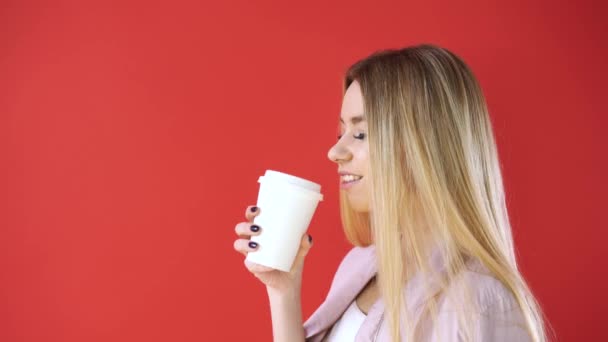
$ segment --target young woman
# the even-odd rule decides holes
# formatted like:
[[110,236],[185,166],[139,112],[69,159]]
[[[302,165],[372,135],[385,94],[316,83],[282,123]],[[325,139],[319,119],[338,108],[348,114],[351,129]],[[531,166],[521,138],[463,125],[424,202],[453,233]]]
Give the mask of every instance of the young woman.
[[[337,164],[341,179],[340,204],[342,221],[346,237],[354,246],[344,258],[335,275],[326,299],[306,322],[302,323],[300,296],[304,259],[312,245],[312,238],[306,234],[302,237],[300,249],[291,272],[281,272],[245,261],[246,267],[266,285],[270,303],[274,341],[546,341],[541,309],[518,269],[506,204],[500,165],[490,119],[483,94],[472,72],[460,58],[444,48],[426,44],[399,49],[379,51],[355,63],[345,73],[338,142],[329,150],[328,158]],[[237,238],[233,247],[244,255],[260,246],[247,240],[254,234],[263,234],[263,228],[252,224],[252,220],[263,208],[247,207],[246,221],[236,225]]]

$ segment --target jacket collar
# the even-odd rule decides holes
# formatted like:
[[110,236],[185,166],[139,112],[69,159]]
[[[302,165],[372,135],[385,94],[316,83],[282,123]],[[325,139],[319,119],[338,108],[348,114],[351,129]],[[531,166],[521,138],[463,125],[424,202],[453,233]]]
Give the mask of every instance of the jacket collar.
[[[309,318],[304,324],[307,339],[312,336],[325,331],[332,325],[333,325],[368,282],[377,272],[375,249],[375,245],[370,245],[366,247],[355,247],[349,251],[340,265],[335,275],[325,300]],[[365,321],[369,320],[370,315],[372,311],[371,308]],[[324,334],[323,332],[319,339],[313,339],[312,341],[320,340]],[[377,302],[372,305],[377,306]]]
[[[377,272],[377,262],[375,246],[373,244],[366,247],[355,247],[347,254],[335,275],[326,299],[304,324],[307,341],[319,341],[323,338],[327,331],[340,317],[359,293]],[[408,311],[416,317],[420,305],[430,297],[436,294],[440,287],[441,279],[445,270],[445,265],[441,249],[436,246],[431,250],[430,265],[432,273],[430,278],[426,279],[421,272],[416,273],[404,287],[404,295],[407,299]],[[357,335],[356,342],[372,341],[384,319],[384,312],[385,304],[381,296],[370,308],[366,317]],[[319,333],[318,339],[307,339]]]

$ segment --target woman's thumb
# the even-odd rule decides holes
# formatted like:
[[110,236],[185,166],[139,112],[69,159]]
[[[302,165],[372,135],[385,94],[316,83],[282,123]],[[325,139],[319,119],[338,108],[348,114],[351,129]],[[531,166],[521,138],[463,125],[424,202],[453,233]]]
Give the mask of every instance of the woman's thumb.
[[311,235],[307,233],[302,236],[301,246],[298,254],[301,254],[302,257],[305,257],[309,251],[312,246],[312,242],[313,240]]
[[302,238],[298,252],[296,256],[296,259],[294,263],[298,265],[303,262],[303,261],[305,257],[308,253],[312,246],[312,236],[309,234],[303,234]]
[[313,240],[312,235],[308,234],[305,234],[304,238],[306,239],[306,244],[305,242],[306,248],[306,255],[312,246]]

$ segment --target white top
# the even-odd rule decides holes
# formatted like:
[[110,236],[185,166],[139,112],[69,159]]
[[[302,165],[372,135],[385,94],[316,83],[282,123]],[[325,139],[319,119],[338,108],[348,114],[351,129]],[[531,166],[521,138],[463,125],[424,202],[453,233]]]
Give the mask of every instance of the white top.
[[354,299],[351,304],[339,319],[334,324],[327,339],[324,341],[333,342],[350,342],[355,341],[355,337],[366,316],[359,308]]

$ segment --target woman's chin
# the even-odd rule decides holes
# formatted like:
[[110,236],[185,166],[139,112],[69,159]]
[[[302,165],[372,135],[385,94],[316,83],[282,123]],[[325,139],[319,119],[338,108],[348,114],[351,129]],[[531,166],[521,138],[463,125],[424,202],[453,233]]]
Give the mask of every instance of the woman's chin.
[[369,208],[368,206],[361,203],[356,203],[350,202],[352,210],[358,213],[367,213],[369,212]]

